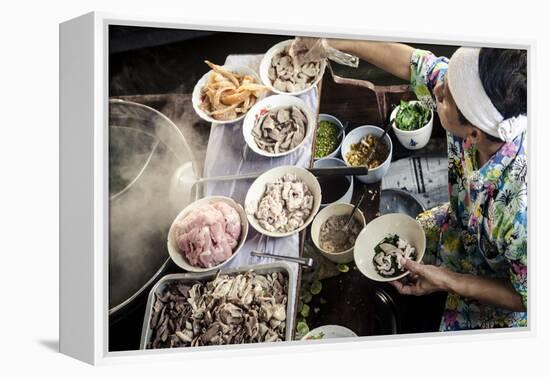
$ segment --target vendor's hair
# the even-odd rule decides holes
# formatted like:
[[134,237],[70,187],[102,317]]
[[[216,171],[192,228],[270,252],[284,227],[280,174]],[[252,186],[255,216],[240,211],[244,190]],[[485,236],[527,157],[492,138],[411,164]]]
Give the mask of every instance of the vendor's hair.
[[[523,114],[527,114],[527,55],[525,50],[511,49],[481,48],[479,56],[479,73],[481,82],[486,93],[493,104],[505,119]],[[462,113],[458,110],[460,123],[469,123]],[[499,138],[488,135],[490,140],[497,142],[502,142]]]

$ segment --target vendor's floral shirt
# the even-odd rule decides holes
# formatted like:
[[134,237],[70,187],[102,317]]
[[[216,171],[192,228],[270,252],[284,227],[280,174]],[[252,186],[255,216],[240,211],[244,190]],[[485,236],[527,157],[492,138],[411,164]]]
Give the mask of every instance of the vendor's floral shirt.
[[[426,262],[445,266],[454,271],[487,277],[507,279],[521,296],[527,309],[527,174],[525,133],[500,148],[484,166],[477,167],[476,147],[447,132],[449,171],[449,187],[450,203],[425,212],[418,219],[424,227],[427,239]],[[527,313],[509,311],[449,293],[440,330],[506,327],[527,326]],[[411,60],[411,85],[418,98],[433,105],[433,87],[444,78],[448,64],[448,58],[434,56],[429,51],[415,50]]]

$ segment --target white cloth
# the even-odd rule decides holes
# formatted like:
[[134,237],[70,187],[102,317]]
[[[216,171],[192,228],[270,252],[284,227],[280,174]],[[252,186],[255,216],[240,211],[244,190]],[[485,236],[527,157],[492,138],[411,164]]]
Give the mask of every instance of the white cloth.
[[504,119],[500,112],[497,110],[484,90],[479,74],[479,56],[480,48],[472,48],[462,47],[457,50],[450,59],[447,74],[447,82],[455,103],[468,121],[473,125],[490,135],[497,137],[508,143],[527,129],[527,118],[525,115]]
[[[258,172],[262,173],[274,167],[285,165],[292,165],[306,168],[310,166],[313,136],[311,135],[300,149],[288,155],[276,158],[268,158],[256,154],[248,148],[242,134],[242,128],[243,120],[235,123],[227,124],[212,124],[211,131],[207,147],[204,171],[204,177],[212,177],[228,175],[237,175]],[[223,270],[250,265],[278,262],[271,258],[252,257],[250,253],[254,250],[263,251],[280,255],[299,256],[299,238],[298,234],[288,237],[276,238],[263,237],[250,226],[247,240],[235,258],[221,269]],[[205,188],[205,195],[209,196],[216,195],[229,196],[244,207],[245,196],[253,179],[228,182],[209,182]],[[246,65],[258,72],[259,64],[263,55],[229,55],[225,64],[235,64]],[[316,115],[318,108],[318,94],[316,88],[300,96]],[[294,263],[282,262],[287,264],[293,272],[295,287],[297,286],[298,265]],[[296,292],[291,292],[288,299],[293,309],[296,297]]]

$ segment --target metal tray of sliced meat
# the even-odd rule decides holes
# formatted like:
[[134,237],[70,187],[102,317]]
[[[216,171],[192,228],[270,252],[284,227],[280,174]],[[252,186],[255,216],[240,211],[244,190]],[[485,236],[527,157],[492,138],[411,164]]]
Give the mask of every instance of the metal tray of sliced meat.
[[291,340],[294,322],[288,293],[296,290],[292,271],[284,262],[243,267],[222,272],[212,271],[201,273],[186,273],[166,275],[150,290],[143,323],[140,349],[150,349],[213,345],[254,343]]

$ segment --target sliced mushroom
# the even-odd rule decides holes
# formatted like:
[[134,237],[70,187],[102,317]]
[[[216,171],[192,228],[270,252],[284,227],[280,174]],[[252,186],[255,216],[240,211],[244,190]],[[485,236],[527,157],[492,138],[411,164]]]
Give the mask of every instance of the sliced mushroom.
[[285,152],[298,146],[305,138],[306,118],[303,112],[295,106],[291,107],[284,107],[270,110],[268,114],[256,122],[252,131],[252,134],[258,148],[271,153],[278,153]]
[[289,120],[290,118],[290,112],[289,110],[285,108],[282,108],[277,111],[277,113],[276,118],[279,123],[283,123]]
[[232,276],[220,274],[212,281],[205,284],[199,282],[183,290],[175,283],[155,299],[156,307],[157,323],[150,321],[153,336],[148,344],[148,348],[156,348],[244,343],[267,341],[281,341],[284,337],[286,325],[287,281],[281,273],[264,276],[249,272]]
[[409,243],[402,239],[398,238],[397,241],[397,246],[390,243],[384,242],[380,243],[378,246],[381,251],[375,254],[373,261],[376,269],[381,276],[393,276],[397,272],[405,272],[405,263],[407,259],[413,259],[415,255],[415,248],[410,245]]
[[[304,90],[314,82],[320,74],[320,62],[307,62],[301,65],[298,64],[289,54],[288,49],[286,49],[273,57],[268,72],[269,78],[273,85],[276,89],[290,93],[295,93]],[[281,85],[281,82],[285,84],[287,85]]]

